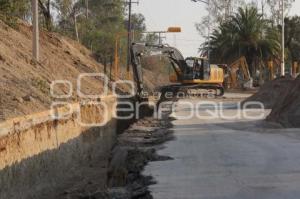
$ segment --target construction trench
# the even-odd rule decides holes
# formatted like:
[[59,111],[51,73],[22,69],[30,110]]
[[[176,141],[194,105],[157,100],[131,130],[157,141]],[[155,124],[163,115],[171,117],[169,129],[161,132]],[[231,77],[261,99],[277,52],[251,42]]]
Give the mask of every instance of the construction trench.
[[[168,129],[171,125],[167,115],[161,121],[150,117],[152,111],[149,107],[143,106],[139,113],[142,119],[138,120],[116,120],[114,113],[124,116],[129,113],[117,112],[115,104],[118,100],[112,95],[101,99],[109,108],[105,124],[101,127],[84,127],[77,121],[80,112],[81,122],[104,122],[103,113],[99,112],[97,108],[90,104],[83,105],[73,104],[72,111],[62,108],[56,109],[56,115],[70,116],[66,119],[60,120],[53,119],[51,110],[10,120],[0,124],[0,188],[0,199],[9,198],[13,199],[28,198],[104,198],[151,198],[147,185],[151,182],[151,178],[142,176],[140,172],[142,171],[147,162],[168,159],[168,157],[161,157],[156,154],[155,146],[172,138],[172,134]],[[136,102],[133,98],[127,102]]]

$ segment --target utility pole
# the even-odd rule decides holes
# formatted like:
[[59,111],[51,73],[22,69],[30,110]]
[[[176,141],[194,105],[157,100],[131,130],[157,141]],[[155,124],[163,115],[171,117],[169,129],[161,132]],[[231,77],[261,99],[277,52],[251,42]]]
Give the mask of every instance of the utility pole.
[[208,15],[209,15],[208,18],[208,61],[210,66],[210,50],[211,44],[210,40],[211,30],[211,24],[210,26],[211,20],[211,8],[210,4],[211,6],[210,2],[211,3],[210,1],[212,0],[208,0],[207,2],[209,11],[207,12],[209,12]]
[[262,0],[261,2],[262,16],[263,21],[265,17],[265,4],[264,0]]
[[33,43],[33,49],[32,47],[33,55],[33,59],[38,62],[39,60],[39,29],[38,12],[38,0],[32,0],[32,21],[33,31],[32,29],[33,35],[33,39],[32,37]]
[[131,51],[132,34],[131,16],[132,10],[132,4],[137,4],[140,2],[134,2],[131,0],[128,1],[130,2],[127,2],[129,7],[128,20],[128,26],[127,28],[128,36],[127,55],[127,68],[126,72],[127,74],[127,78],[129,78],[130,69],[131,55]]
[[74,20],[75,32],[77,41],[80,43],[79,33],[78,30],[77,19],[80,15],[84,15],[86,13],[82,12],[77,14],[75,12],[74,16]]
[[74,14],[74,18],[75,32],[77,40],[77,42],[81,42],[79,40],[79,36],[77,24],[77,16],[78,15]]
[[284,13],[285,9],[284,0],[281,0],[282,8],[281,6],[282,10],[282,56],[281,71],[281,76],[285,76],[285,28]]

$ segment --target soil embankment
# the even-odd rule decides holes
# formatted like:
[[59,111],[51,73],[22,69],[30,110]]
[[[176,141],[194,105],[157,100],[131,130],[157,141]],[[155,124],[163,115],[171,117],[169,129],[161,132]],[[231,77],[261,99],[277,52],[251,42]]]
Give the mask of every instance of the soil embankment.
[[[80,98],[77,94],[77,81],[80,74],[89,73],[104,73],[104,66],[95,60],[92,52],[77,42],[67,37],[62,36],[57,33],[52,33],[44,31],[40,31],[40,61],[36,62],[32,60],[32,29],[30,25],[20,21],[17,29],[11,28],[0,20],[0,122],[6,120],[11,119],[18,116],[22,116],[50,109],[50,105],[55,99],[50,92],[50,86],[53,81],[58,80],[69,81],[72,86],[62,83],[55,86],[54,93],[61,96],[71,94],[71,97],[58,100],[72,102],[80,102]],[[99,78],[83,78],[80,90],[83,94],[92,95],[102,94],[103,90],[103,81]],[[155,70],[143,69],[145,87],[151,89],[168,82],[167,76],[161,74]],[[124,92],[129,91],[124,86],[118,85],[118,91]],[[113,83],[109,81],[109,89]],[[113,75],[111,79],[116,79]]]
[[271,114],[267,117],[267,121],[274,122],[280,124],[284,127],[300,128],[300,77],[295,79],[287,77],[283,78],[279,78],[269,82],[262,86],[258,92],[243,102],[248,102],[252,101],[264,103],[265,108],[272,109]]
[[[67,101],[76,102],[78,97],[74,94],[76,90],[77,79],[81,73],[99,73],[104,70],[102,65],[96,62],[90,51],[78,43],[68,38],[55,33],[41,31],[40,38],[40,48],[41,53],[40,62],[34,62],[32,59],[32,31],[30,26],[22,22],[18,25],[18,29],[13,29],[0,21],[0,117],[0,121],[10,119],[14,117],[35,113],[49,109],[53,99],[50,93],[50,86],[53,80],[63,80],[68,81],[72,84],[73,88],[71,92],[71,97],[63,100]],[[103,90],[103,82],[95,78],[85,78],[82,84],[82,92],[88,94],[97,94]],[[60,95],[67,95],[69,92],[69,86],[65,84],[60,84],[55,87],[55,94]]]

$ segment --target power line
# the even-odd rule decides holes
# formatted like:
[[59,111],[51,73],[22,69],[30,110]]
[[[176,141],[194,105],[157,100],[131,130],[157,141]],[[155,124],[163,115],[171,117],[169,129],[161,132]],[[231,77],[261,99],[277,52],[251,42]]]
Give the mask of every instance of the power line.
[[179,41],[193,42],[203,42],[203,40],[191,39],[176,39]]
[[285,15],[284,17],[285,11],[285,7],[284,0],[282,0],[278,3],[280,3],[282,11],[282,38],[282,56],[281,71],[281,75],[284,76],[285,76],[285,20],[284,22]]

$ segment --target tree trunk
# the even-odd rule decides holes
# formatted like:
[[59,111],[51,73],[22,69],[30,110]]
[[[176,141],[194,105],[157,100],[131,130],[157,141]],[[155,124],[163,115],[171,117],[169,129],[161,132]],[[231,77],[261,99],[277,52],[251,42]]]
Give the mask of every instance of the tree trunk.
[[89,0],[85,0],[86,2],[86,17],[88,20],[89,16]]
[[107,61],[105,56],[104,58],[104,64],[103,62],[104,66],[104,74],[107,74]]
[[52,20],[51,11],[50,0],[47,0],[46,5],[45,6],[41,0],[39,0],[39,5],[45,21],[45,26],[48,31],[51,31],[52,29]]
[[78,30],[77,21],[77,17],[75,13],[74,16],[74,20],[75,32],[76,38],[78,42],[79,43],[80,43]]

